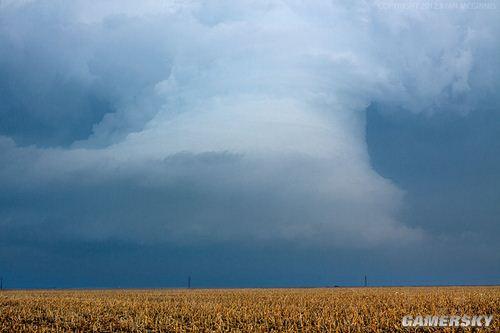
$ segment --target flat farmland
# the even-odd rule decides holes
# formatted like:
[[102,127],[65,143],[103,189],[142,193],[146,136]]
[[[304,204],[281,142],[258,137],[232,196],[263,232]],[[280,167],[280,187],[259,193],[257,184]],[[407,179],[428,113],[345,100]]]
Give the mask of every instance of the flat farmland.
[[139,290],[58,290],[0,291],[0,332],[206,332],[401,332],[428,331],[453,332],[473,331],[478,329],[458,327],[413,328],[403,327],[401,321],[404,315],[493,315],[491,326],[480,330],[491,332],[499,331],[500,297],[500,287],[408,287],[362,288],[260,289],[163,289]]

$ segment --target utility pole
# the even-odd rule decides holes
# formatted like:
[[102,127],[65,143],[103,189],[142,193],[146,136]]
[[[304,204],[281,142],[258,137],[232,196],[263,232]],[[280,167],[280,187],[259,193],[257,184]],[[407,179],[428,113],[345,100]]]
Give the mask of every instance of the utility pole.
[[367,277],[365,274],[364,279],[364,287],[367,287]]
[[0,291],[3,290],[3,277],[0,277]]
[[191,287],[191,276],[188,276],[188,289],[192,288]]

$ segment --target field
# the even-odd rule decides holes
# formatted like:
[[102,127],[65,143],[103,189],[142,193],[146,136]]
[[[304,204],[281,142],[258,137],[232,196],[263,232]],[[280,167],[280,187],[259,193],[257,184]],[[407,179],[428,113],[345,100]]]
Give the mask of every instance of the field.
[[[499,331],[500,297],[500,287],[433,287],[409,288],[347,288],[295,289],[227,289],[209,290],[205,289],[123,290],[72,290],[50,291],[0,291],[0,332],[63,332],[67,331],[84,332],[90,331],[105,332],[191,332],[196,331],[211,332],[293,332],[297,331],[362,332],[372,332],[453,331],[452,328],[406,328],[401,325],[403,315],[444,315],[467,314],[471,315],[494,314],[493,321],[489,328],[481,331]],[[455,331],[471,331],[471,329],[454,328]]]

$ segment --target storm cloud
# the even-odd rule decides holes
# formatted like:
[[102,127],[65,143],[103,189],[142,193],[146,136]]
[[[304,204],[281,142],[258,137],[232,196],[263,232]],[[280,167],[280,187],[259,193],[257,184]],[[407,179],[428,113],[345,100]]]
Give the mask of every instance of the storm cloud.
[[432,227],[403,219],[405,190],[373,169],[366,138],[367,112],[374,104],[389,114],[421,114],[431,118],[440,113],[463,118],[481,109],[498,109],[499,69],[498,10],[391,10],[367,1],[109,1],[4,1],[0,8],[0,224],[3,231],[0,239],[6,248],[20,242],[40,247],[67,242],[122,242],[136,246],[205,246],[243,242],[257,244],[285,243],[322,249],[380,249],[387,245],[418,246],[433,238]]

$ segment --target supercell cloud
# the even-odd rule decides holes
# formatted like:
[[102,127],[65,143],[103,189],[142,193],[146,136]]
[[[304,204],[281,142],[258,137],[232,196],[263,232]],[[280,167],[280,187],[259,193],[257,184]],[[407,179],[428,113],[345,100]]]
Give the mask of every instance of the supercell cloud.
[[138,244],[203,244],[231,242],[291,242],[329,248],[353,248],[424,242],[429,235],[423,226],[408,225],[400,218],[405,191],[373,170],[366,142],[366,108],[375,103],[390,111],[431,115],[450,112],[464,117],[480,107],[498,107],[498,54],[498,11],[465,11],[385,10],[370,1],[60,1],[4,1],[0,6],[0,226],[7,232],[0,238],[5,242],[20,238],[27,242],[90,241],[120,241]]

